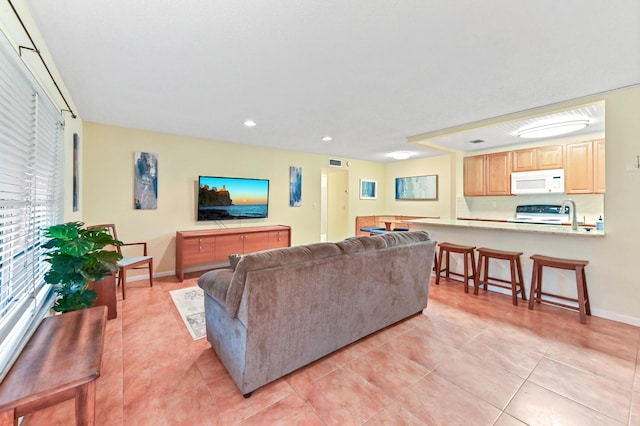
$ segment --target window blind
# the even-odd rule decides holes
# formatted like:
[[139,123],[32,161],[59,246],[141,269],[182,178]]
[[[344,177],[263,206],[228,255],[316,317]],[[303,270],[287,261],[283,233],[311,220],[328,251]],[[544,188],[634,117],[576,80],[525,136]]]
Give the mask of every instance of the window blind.
[[64,131],[62,117],[21,61],[4,35],[0,33],[0,379],[4,376],[52,303],[53,295],[49,285],[44,283],[44,275],[49,265],[42,261],[44,240],[42,228],[62,222],[63,139]]

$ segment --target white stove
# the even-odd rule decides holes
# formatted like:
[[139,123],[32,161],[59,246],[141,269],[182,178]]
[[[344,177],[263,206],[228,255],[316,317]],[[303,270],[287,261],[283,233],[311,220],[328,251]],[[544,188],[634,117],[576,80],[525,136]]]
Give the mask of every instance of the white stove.
[[570,222],[569,207],[565,207],[563,211],[561,211],[561,205],[535,204],[536,205],[523,205],[517,206],[515,217],[507,219],[508,222],[519,223],[541,224],[548,225],[560,225]]

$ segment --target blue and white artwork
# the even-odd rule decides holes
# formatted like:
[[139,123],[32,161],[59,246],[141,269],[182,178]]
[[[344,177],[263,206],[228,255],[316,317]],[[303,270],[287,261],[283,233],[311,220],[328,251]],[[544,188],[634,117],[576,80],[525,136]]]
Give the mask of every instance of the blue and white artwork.
[[134,158],[134,209],[157,209],[158,201],[158,157],[156,153],[140,152],[136,152]]
[[396,188],[396,200],[437,200],[437,175],[431,175],[427,176],[420,176],[396,178],[395,186]]
[[360,193],[359,199],[377,199],[377,182],[373,180],[361,179],[360,182]]
[[302,167],[290,166],[290,207],[301,207],[302,189]]

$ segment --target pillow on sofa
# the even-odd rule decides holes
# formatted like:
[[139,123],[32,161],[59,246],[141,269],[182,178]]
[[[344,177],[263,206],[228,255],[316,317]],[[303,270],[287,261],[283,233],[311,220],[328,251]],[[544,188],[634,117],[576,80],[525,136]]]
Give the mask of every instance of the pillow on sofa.
[[242,257],[242,255],[238,254],[230,254],[228,257],[230,264],[231,268],[235,271],[238,263],[241,259]]
[[221,306],[225,306],[226,296],[233,272],[231,269],[218,269],[216,270],[210,271],[202,275],[198,280],[198,284],[204,291],[206,293],[219,303]]

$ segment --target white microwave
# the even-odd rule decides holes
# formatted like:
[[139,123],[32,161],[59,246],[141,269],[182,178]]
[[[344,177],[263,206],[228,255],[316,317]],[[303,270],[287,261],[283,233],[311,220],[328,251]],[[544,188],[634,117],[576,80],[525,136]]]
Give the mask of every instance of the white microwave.
[[517,172],[511,173],[511,193],[515,195],[522,194],[536,194],[565,193],[564,173],[564,169],[552,169],[550,170],[545,170],[521,172]]

